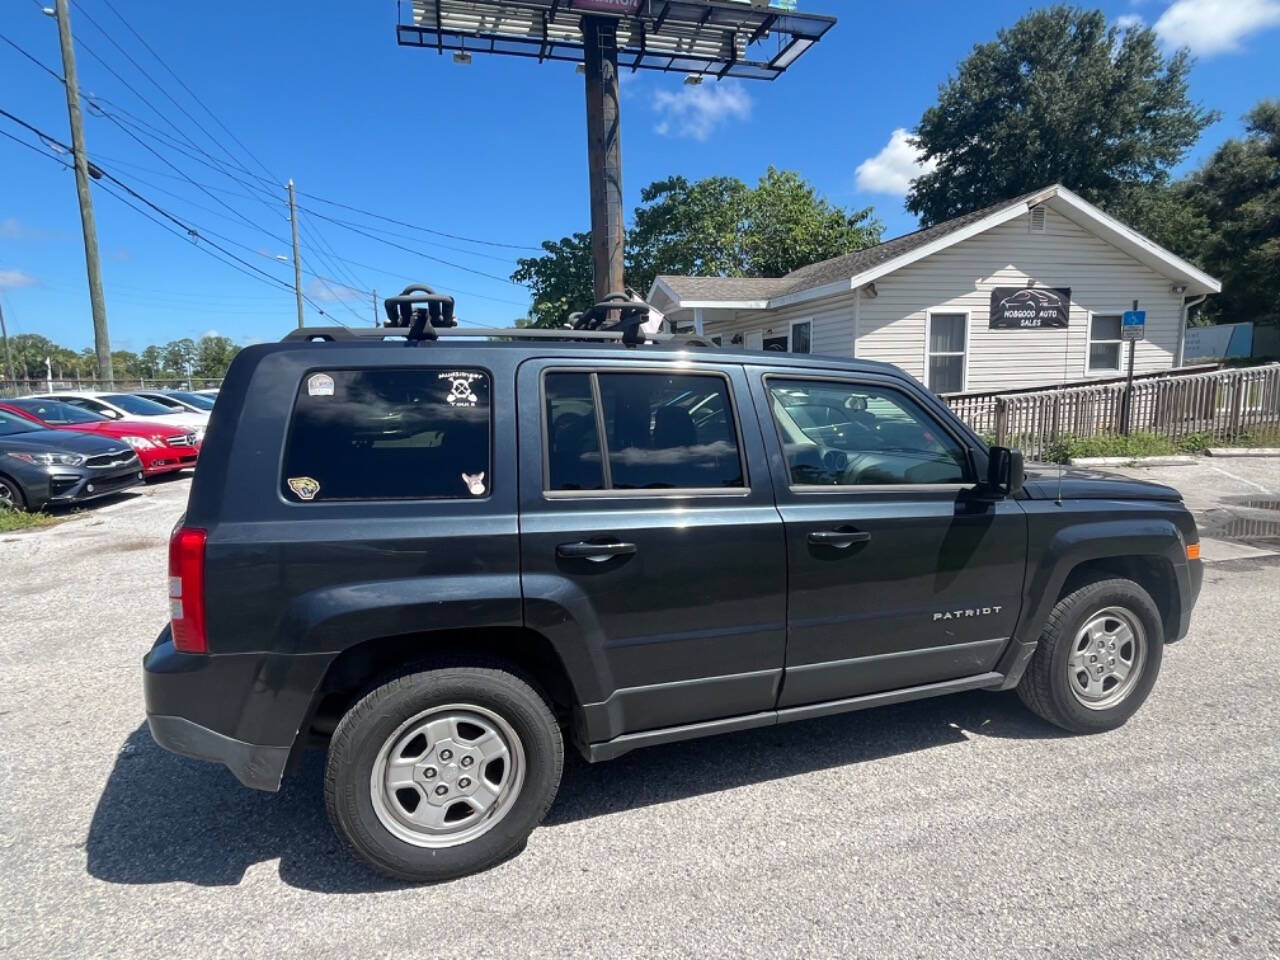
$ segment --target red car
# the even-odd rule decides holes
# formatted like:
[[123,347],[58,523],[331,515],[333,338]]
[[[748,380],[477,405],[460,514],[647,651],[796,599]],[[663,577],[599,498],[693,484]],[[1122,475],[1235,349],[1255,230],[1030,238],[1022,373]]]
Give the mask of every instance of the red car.
[[139,456],[145,477],[150,477],[194,466],[201,446],[194,432],[184,427],[133,420],[113,420],[69,404],[46,399],[24,398],[0,401],[0,409],[22,417],[44,428],[94,433],[119,439],[130,445]]

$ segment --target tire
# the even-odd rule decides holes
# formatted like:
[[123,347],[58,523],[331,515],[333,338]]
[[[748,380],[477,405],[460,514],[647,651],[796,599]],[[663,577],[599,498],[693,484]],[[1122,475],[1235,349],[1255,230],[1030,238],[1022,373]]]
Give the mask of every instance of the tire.
[[325,782],[326,807],[332,824],[351,854],[378,872],[403,882],[441,882],[488,868],[521,850],[555,798],[564,764],[561,731],[545,699],[525,679],[497,667],[460,665],[407,673],[373,688],[343,716],[333,735],[328,752]]
[[22,511],[27,509],[27,504],[21,487],[15,482],[4,476],[0,476],[0,510],[11,509]]
[[[1037,649],[1016,689],[1021,700],[1034,713],[1058,727],[1077,733],[1099,733],[1120,727],[1140,708],[1152,689],[1160,669],[1164,644],[1163,623],[1153,599],[1138,583],[1125,579],[1108,579],[1086,584],[1060,600],[1051,612]],[[1112,662],[1129,666],[1123,679],[1116,679],[1120,671]],[[1126,633],[1133,638],[1128,646],[1124,640]]]

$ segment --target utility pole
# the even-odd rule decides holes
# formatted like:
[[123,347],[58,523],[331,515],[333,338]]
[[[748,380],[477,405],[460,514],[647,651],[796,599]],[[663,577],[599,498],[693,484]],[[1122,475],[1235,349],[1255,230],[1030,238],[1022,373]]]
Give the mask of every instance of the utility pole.
[[374,319],[374,326],[377,327],[380,321],[378,311],[378,300],[376,290],[375,288],[372,292],[373,311]]
[[82,226],[99,378],[110,388],[115,386],[98,249],[96,227],[89,181],[89,167],[85,145],[68,0],[55,0],[55,15],[58,27],[74,158],[74,167]]
[[288,182],[288,191],[292,232],[292,243],[298,328],[302,328],[304,324],[303,301],[297,215],[294,183],[291,178]]
[[598,303],[609,293],[622,290],[624,283],[624,221],[623,217],[617,31],[617,21],[608,17],[584,16],[582,22],[588,137],[588,159],[590,194],[591,244],[595,298]]
[[6,374],[9,381],[14,381],[14,375],[11,352],[3,310],[3,305],[0,303],[0,336],[3,340],[6,368]]

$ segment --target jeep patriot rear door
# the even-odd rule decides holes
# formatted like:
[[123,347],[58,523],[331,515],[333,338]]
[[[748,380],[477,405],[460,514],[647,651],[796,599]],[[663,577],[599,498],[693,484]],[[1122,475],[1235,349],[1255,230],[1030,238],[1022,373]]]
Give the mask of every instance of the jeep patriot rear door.
[[741,366],[696,362],[600,360],[526,360],[518,371],[521,563],[526,625],[550,637],[576,681],[589,676],[590,689],[581,689],[587,742],[598,743],[622,734],[773,710],[784,659],[786,568],[782,524],[774,503],[760,431]]

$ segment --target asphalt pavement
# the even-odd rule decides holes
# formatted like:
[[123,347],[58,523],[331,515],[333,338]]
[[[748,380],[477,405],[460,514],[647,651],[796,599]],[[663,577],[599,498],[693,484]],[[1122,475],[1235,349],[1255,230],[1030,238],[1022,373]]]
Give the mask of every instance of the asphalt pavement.
[[426,889],[391,885],[347,859],[326,822],[321,797],[321,756],[311,756],[278,796],[249,791],[218,767],[172,756],[154,745],[143,723],[139,660],[166,619],[165,542],[185,500],[187,480],[162,482],[45,531],[0,537],[0,957],[97,957],[558,957],[872,957],[1260,958],[1280,956],[1280,538],[1267,538],[1267,503],[1280,499],[1280,460],[1211,463],[1129,472],[1182,487],[1216,545],[1189,639],[1167,648],[1162,675],[1144,709],[1122,730],[1094,737],[1067,737],[1027,713],[1011,694],[974,693],[640,751],[601,766],[570,760],[557,803],[521,855],[481,875]]

